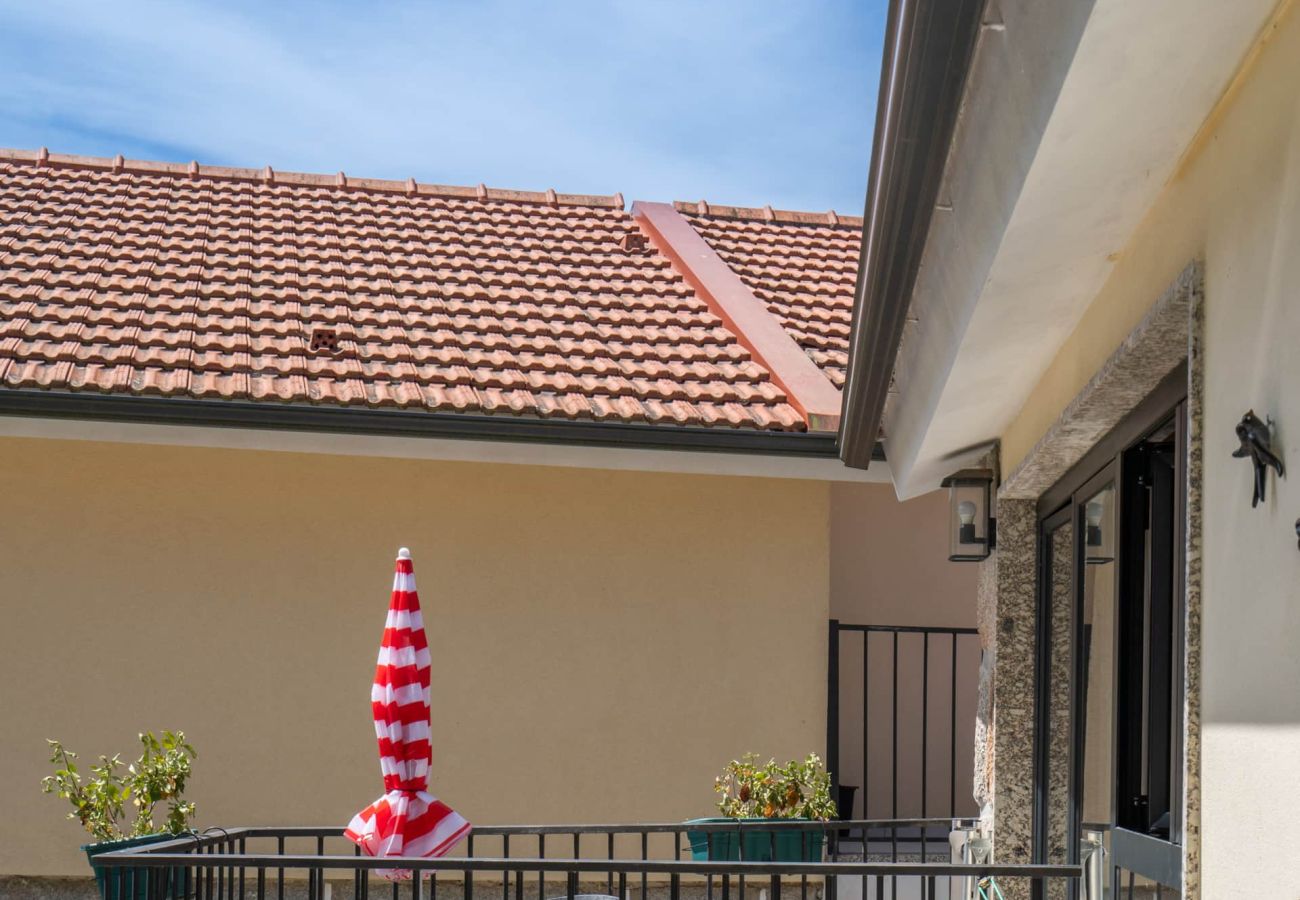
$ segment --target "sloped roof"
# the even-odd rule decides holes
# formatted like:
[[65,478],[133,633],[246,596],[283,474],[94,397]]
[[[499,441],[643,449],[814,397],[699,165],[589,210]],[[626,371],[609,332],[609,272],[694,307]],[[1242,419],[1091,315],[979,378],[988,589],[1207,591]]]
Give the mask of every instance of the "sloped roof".
[[706,202],[678,202],[674,205],[780,322],[837,388],[842,388],[847,365],[851,322],[863,219],[830,213],[813,213],[713,205]]
[[807,422],[770,372],[640,229],[620,198],[509,191],[239,169],[0,151],[0,385],[8,389],[439,412],[777,431],[806,431]]

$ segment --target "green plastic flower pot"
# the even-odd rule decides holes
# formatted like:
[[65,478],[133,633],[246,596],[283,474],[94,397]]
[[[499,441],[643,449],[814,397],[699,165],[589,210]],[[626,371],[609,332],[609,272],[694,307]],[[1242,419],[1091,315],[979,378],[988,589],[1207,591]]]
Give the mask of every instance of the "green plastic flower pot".
[[[80,847],[86,853],[95,876],[97,887],[103,900],[146,900],[150,898],[164,898],[168,900],[182,900],[191,895],[189,870],[180,868],[162,869],[154,867],[111,867],[96,865],[95,857],[103,853],[152,844],[174,839],[177,835],[159,833],[127,839],[86,844]],[[151,878],[156,882],[162,878],[166,883],[149,890]]]
[[[825,830],[806,830],[796,829],[772,831],[756,830],[738,830],[702,831],[688,830],[687,835],[692,851],[692,858],[697,861],[733,861],[741,859],[741,839],[743,838],[744,860],[749,861],[806,862],[821,862]],[[689,819],[685,824],[734,825],[740,822],[766,823],[771,822],[812,821],[807,819],[752,818],[744,819],[718,818]]]

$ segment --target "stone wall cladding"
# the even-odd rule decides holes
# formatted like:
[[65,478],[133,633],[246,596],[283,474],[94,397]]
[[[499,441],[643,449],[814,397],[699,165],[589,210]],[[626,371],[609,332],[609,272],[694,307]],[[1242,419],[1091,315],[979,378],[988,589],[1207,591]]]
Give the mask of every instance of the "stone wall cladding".
[[[1056,864],[1069,864],[1069,794],[1071,782],[1071,739],[1070,681],[1073,671],[1071,639],[1073,635],[1071,618],[1074,605],[1073,551],[1074,531],[1072,523],[1065,523],[1050,533],[1050,612],[1048,645],[1050,649],[1047,696],[1049,736],[1047,750],[1047,841],[1045,862]],[[1048,885],[1047,900],[1066,900],[1066,886],[1063,882]]]
[[984,809],[983,824],[993,828],[995,860],[1006,863],[1029,862],[1032,852],[1037,552],[1037,498],[1052,486],[1180,364],[1188,365],[1188,474],[1185,644],[1184,767],[1184,862],[1182,898],[1200,899],[1200,753],[1202,434],[1204,404],[1203,359],[1204,266],[1199,260],[1190,263],[1018,466],[1002,483],[997,496],[998,548],[983,565],[977,602],[980,629],[987,665],[981,667],[980,705],[976,733],[976,795]]
[[981,565],[977,585],[977,621],[981,644],[981,655],[974,738],[973,796],[981,811],[981,823],[986,828],[992,828],[993,747],[993,699],[996,662],[997,553],[993,552]]
[[1184,644],[1184,704],[1183,841],[1184,845],[1183,900],[1200,900],[1201,820],[1201,682],[1202,542],[1203,434],[1205,395],[1204,376],[1204,300],[1203,277],[1199,266],[1195,266],[1198,278],[1189,309],[1187,430],[1187,473],[1185,595]]
[[995,616],[991,624],[994,630],[986,639],[994,648],[996,664],[992,685],[992,732],[994,859],[1001,863],[1030,863],[1032,850],[1036,615],[1037,519],[1035,501],[1000,498],[998,506]]

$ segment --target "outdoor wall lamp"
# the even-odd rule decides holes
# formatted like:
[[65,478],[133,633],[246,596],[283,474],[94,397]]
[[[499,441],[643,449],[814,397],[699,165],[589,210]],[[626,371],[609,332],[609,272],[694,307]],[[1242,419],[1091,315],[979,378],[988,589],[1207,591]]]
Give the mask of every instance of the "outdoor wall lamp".
[[991,514],[991,493],[993,478],[992,471],[971,469],[958,472],[943,480],[941,486],[949,488],[950,510],[950,561],[979,561],[988,557],[995,544],[995,521]]

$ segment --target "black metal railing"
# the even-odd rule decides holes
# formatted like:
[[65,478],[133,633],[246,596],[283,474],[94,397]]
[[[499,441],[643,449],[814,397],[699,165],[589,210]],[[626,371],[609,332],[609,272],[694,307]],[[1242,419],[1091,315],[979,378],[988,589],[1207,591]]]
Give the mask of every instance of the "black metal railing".
[[[834,619],[829,622],[827,762],[836,789],[855,782],[857,799],[846,799],[840,818],[858,818],[942,815],[952,817],[973,814],[975,803],[968,790],[959,790],[958,783],[967,784],[974,757],[973,740],[959,740],[960,730],[975,719],[975,688],[979,666],[979,640],[976,628],[853,624]],[[847,728],[845,712],[857,721]]]
[[[347,900],[459,900],[546,900],[598,893],[625,900],[791,900],[797,892],[799,900],[894,900],[973,896],[971,884],[993,878],[1008,897],[1077,882],[1082,870],[1076,865],[958,865],[947,860],[947,835],[962,823],[949,820],[852,821],[848,822],[760,822],[561,826],[477,826],[465,844],[465,857],[379,859],[363,856],[338,828],[280,827],[215,828],[171,841],[98,855],[95,864],[105,867],[107,900]],[[892,839],[869,843],[848,859],[839,849],[838,831],[846,826],[881,836],[893,831]],[[709,859],[687,859],[689,831],[705,835]],[[805,859],[779,860],[780,839],[794,835]],[[388,880],[383,873],[405,869],[405,880]],[[715,858],[723,846],[734,848],[735,858]]]

